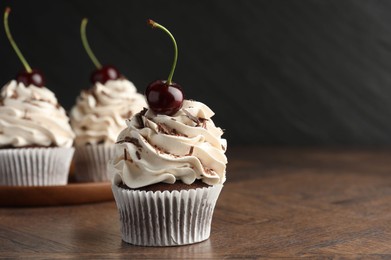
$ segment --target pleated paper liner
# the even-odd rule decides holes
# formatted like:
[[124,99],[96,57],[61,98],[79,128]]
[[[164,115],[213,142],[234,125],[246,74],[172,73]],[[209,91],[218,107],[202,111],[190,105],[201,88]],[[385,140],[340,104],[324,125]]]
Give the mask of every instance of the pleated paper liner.
[[223,185],[217,185],[205,188],[199,188],[190,190],[154,192],[150,191],[127,190],[114,185],[112,187],[113,192],[119,212],[120,218],[122,238],[125,242],[136,245],[147,246],[176,246],[190,244],[200,242],[209,238],[211,229],[212,217],[216,202]]
[[93,145],[77,146],[76,149],[74,158],[75,168],[75,179],[79,182],[94,182],[109,181],[109,176],[107,170],[107,163],[111,158],[114,154],[115,148],[115,144],[99,144],[97,145]]
[[4,149],[0,149],[0,186],[38,186],[61,185],[66,185],[68,181],[68,177],[70,165],[74,151],[74,148],[66,148],[55,147],[51,148],[26,148]]

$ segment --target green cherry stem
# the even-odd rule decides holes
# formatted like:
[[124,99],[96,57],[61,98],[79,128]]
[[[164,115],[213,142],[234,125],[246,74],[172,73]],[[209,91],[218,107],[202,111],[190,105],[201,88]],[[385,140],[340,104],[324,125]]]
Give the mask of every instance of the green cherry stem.
[[153,28],[158,28],[165,32],[167,34],[168,34],[172,41],[174,46],[174,59],[172,67],[170,73],[168,77],[167,82],[169,85],[171,84],[174,72],[176,67],[178,56],[178,50],[176,41],[174,37],[170,32],[170,31],[163,26],[156,22],[150,19],[148,19],[147,23]]
[[4,26],[7,37],[14,50],[22,63],[25,69],[29,74],[30,72],[31,74],[32,70],[28,63],[21,52],[14,40],[11,34],[9,27],[8,21],[9,13],[11,12],[11,8],[10,7],[6,7],[4,14]]
[[98,60],[92,51],[88,42],[86,34],[86,27],[88,22],[88,18],[84,18],[81,23],[80,31],[81,35],[82,42],[83,46],[85,49],[92,62],[93,62],[97,69],[101,69],[102,67],[101,63]]

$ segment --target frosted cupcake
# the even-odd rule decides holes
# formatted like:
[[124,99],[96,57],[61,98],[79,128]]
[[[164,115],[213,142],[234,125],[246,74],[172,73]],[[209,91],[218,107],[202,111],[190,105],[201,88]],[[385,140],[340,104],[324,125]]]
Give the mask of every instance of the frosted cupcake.
[[83,19],[81,28],[83,44],[94,62],[97,68],[91,75],[91,79],[93,86],[88,90],[82,91],[70,113],[71,124],[76,134],[75,145],[76,149],[75,158],[75,177],[77,181],[87,182],[94,181],[108,181],[107,170],[107,163],[114,153],[114,144],[118,135],[126,126],[125,119],[129,119],[135,114],[147,106],[144,96],[138,93],[133,83],[128,80],[119,73],[117,69],[112,66],[102,66],[93,55],[87,41],[85,32],[87,20]]
[[[127,128],[122,131],[118,138],[114,157],[109,163],[108,167],[113,179],[112,189],[119,212],[120,218],[122,239],[126,242],[137,245],[150,246],[173,246],[190,244],[206,240],[210,236],[212,217],[215,205],[226,178],[226,140],[221,138],[223,131],[215,126],[211,118],[215,113],[207,106],[197,101],[183,100],[182,88],[171,80],[176,61],[175,57],[172,71],[167,81],[158,80],[149,85],[146,92],[146,96],[150,109],[145,109],[131,119],[127,121]],[[154,27],[166,29],[160,25],[150,20],[149,23]],[[170,33],[175,47],[175,41]]]
[[25,67],[25,71],[18,74],[15,80],[12,80],[1,89],[0,98],[0,185],[13,186],[29,186],[62,185],[67,184],[70,164],[74,151],[72,147],[74,136],[64,109],[60,106],[54,94],[44,86],[45,82],[42,73],[35,69],[31,69],[13,40],[8,27],[8,16],[11,10],[7,8],[4,17],[6,32],[15,50]]
[[119,135],[114,159],[109,163],[110,171],[113,175],[113,184],[112,188],[119,211],[121,222],[122,239],[126,242],[137,245],[154,246],[169,246],[189,244],[206,240],[210,235],[212,215],[216,201],[225,181],[225,172],[227,160],[225,155],[226,143],[225,139],[221,139],[222,130],[214,126],[211,117],[214,113],[205,105],[198,102],[184,100],[182,109],[172,116],[155,114],[152,110],[145,110],[128,122],[128,127]]
[[75,178],[79,181],[108,181],[107,170],[107,163],[113,154],[114,150],[114,144],[118,135],[126,126],[125,119],[131,118],[133,115],[143,109],[146,105],[144,96],[136,92],[136,89],[132,83],[126,79],[108,80],[104,85],[98,82],[88,91],[82,91],[70,113],[71,121],[72,126],[76,134],[75,145],[76,149],[75,158]]

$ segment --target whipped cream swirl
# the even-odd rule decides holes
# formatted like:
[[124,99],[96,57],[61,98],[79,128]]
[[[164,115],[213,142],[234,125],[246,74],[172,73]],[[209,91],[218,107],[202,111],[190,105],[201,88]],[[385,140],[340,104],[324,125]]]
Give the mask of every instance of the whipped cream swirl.
[[160,182],[173,184],[177,179],[189,185],[198,179],[209,185],[221,184],[225,182],[226,165],[227,159],[225,155],[226,147],[226,140],[221,138],[223,131],[215,126],[211,118],[214,114],[210,108],[200,102],[185,100],[182,107],[175,115],[171,116],[156,114],[151,110],[145,109],[127,122],[128,127],[121,132],[117,140],[115,156],[109,163],[108,167],[113,177],[113,182],[117,184],[122,182],[131,188],[137,188]]
[[126,127],[125,119],[131,118],[135,114],[147,106],[144,96],[138,93],[133,83],[126,79],[120,79],[116,80],[110,80],[103,84],[98,82],[89,90],[82,91],[70,113],[71,120],[71,124],[76,134],[75,145],[95,144],[113,144],[121,131]]
[[71,147],[74,139],[74,134],[70,126],[68,118],[64,109],[59,105],[54,93],[44,87],[39,87],[32,85],[26,87],[23,83],[17,83],[14,79],[2,88],[0,96],[0,147],[14,147],[41,146],[47,147],[51,146],[64,147]]

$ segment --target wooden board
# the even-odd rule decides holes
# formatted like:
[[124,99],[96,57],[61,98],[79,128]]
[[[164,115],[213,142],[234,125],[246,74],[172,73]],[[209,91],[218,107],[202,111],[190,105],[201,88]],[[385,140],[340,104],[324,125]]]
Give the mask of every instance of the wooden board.
[[68,185],[60,186],[38,186],[34,187],[22,186],[0,186],[0,206],[10,206],[14,207],[29,206],[50,206],[73,205],[109,201],[113,200],[110,182],[100,182],[98,183],[69,183]]

